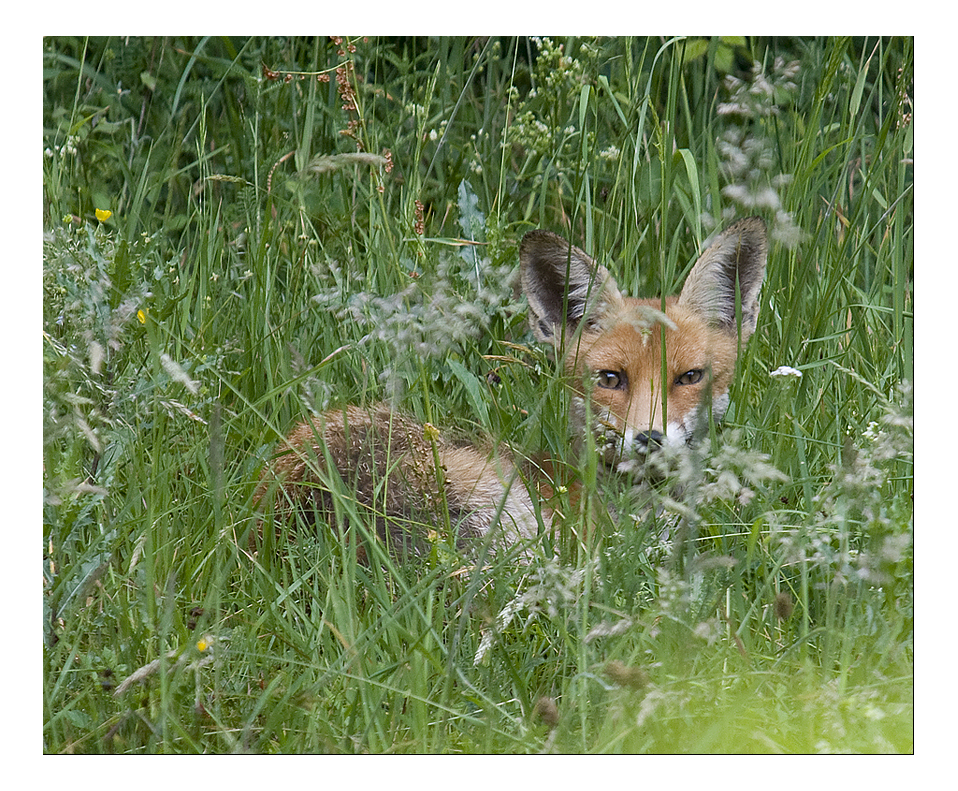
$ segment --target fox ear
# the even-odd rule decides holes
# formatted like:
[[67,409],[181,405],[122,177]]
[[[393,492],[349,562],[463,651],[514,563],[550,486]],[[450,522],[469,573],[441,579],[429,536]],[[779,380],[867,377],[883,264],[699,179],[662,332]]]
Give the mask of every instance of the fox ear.
[[592,326],[623,302],[615,282],[605,268],[595,262],[581,250],[554,233],[542,230],[533,230],[525,235],[520,245],[520,272],[522,289],[528,299],[530,324],[535,337],[540,341],[559,346],[563,333],[567,337],[573,333],[583,319]]
[[706,317],[710,323],[732,332],[736,332],[736,285],[739,289],[741,309],[741,338],[743,342],[749,338],[756,326],[759,310],[758,297],[766,266],[768,244],[765,223],[760,217],[749,217],[736,222],[721,233],[701,256],[688,275],[679,299],[679,303]]

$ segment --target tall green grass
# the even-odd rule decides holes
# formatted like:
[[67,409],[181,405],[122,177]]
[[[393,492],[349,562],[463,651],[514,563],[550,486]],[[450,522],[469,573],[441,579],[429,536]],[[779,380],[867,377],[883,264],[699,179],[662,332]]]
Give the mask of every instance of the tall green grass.
[[[910,386],[913,370],[912,40],[908,39],[207,39],[47,39],[44,44],[44,749],[49,752],[515,752],[912,751],[912,492]],[[662,542],[663,512],[642,507],[629,487],[596,479],[594,455],[571,454],[563,386],[554,362],[531,342],[514,284],[518,239],[533,226],[555,229],[604,260],[625,290],[649,295],[676,291],[706,237],[733,217],[755,213],[766,217],[773,237],[758,329],[742,358],[727,420],[706,442],[675,546]],[[329,527],[282,536],[253,556],[247,547],[256,477],[279,437],[303,414],[385,399],[456,440],[509,443],[518,455],[544,449],[582,472],[587,485],[581,503],[558,502],[570,516],[527,566],[500,554],[478,571],[441,542],[423,562],[405,565],[383,552],[367,565],[355,560],[363,525],[342,537]],[[802,378],[769,376],[782,365],[799,369]],[[337,507],[356,512],[347,492],[338,492]],[[581,537],[586,518],[603,528]]]

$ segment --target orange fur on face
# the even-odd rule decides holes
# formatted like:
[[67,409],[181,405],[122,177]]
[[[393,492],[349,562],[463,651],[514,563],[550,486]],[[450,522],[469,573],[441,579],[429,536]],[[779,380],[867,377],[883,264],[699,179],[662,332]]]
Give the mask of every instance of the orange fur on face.
[[[715,330],[699,315],[679,303],[677,297],[666,299],[665,320],[659,313],[662,301],[624,298],[621,306],[582,332],[575,354],[567,355],[567,371],[575,376],[582,394],[589,388],[596,415],[605,418],[620,434],[658,431],[666,436],[677,433],[683,436],[693,427],[685,424],[711,392],[725,394],[731,381],[737,355],[737,334]],[[611,388],[602,372],[617,372]],[[665,340],[665,374],[663,378],[663,333]]]
[[623,296],[610,273],[581,250],[548,231],[532,231],[525,237],[520,252],[522,283],[529,300],[531,328],[539,341],[550,343],[565,360],[566,371],[573,375],[579,395],[588,395],[606,447],[609,429],[619,434],[620,450],[642,454],[664,438],[671,442],[690,442],[705,423],[709,406],[716,417],[724,413],[740,345],[745,343],[755,328],[759,311],[758,296],[765,269],[767,241],[763,222],[753,217],[731,225],[700,257],[690,271],[680,295],[664,301]]

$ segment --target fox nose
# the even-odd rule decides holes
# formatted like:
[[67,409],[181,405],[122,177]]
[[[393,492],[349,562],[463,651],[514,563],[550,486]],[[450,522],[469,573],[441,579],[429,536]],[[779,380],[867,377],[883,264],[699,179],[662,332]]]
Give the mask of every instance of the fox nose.
[[638,451],[645,453],[650,452],[663,445],[664,436],[661,432],[654,430],[641,432],[636,435],[634,441],[635,446]]

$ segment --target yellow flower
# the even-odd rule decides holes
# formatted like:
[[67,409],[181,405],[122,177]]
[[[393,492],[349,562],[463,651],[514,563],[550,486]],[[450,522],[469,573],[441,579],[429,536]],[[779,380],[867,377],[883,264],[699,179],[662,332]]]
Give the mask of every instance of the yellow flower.
[[98,221],[103,222],[107,221],[112,215],[112,211],[108,210],[95,209],[95,215]]
[[205,652],[209,646],[209,642],[205,639],[201,639],[197,642],[196,646],[199,652]]
[[146,324],[146,313],[141,309],[137,311],[137,318],[141,324]]

